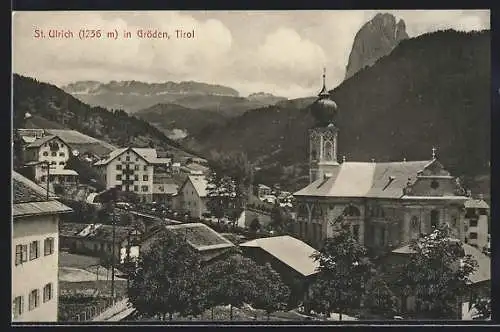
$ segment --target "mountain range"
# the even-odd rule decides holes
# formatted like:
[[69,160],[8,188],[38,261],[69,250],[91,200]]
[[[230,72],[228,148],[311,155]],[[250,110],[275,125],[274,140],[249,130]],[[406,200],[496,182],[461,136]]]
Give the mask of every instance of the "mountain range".
[[[331,91],[332,99],[338,104],[339,155],[353,161],[370,161],[373,157],[376,161],[425,160],[431,158],[431,148],[437,145],[439,158],[454,175],[469,178],[490,173],[490,31],[468,33],[447,30],[427,34],[401,41],[390,54],[381,58],[371,66],[366,66]],[[204,131],[196,137],[187,138],[183,143],[207,156],[214,150],[225,151],[246,151],[261,169],[260,176],[268,181],[281,182],[295,180],[290,185],[300,187],[307,181],[308,131],[316,123],[308,107],[316,98],[306,98],[299,101],[287,101],[248,112],[223,124]]]

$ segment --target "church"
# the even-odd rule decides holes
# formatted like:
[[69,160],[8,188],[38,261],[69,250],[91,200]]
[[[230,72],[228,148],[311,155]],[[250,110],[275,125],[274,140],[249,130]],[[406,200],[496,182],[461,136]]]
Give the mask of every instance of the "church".
[[347,161],[344,156],[340,161],[337,155],[340,129],[335,121],[339,110],[325,86],[325,75],[323,72],[323,87],[312,107],[313,111],[328,115],[329,124],[309,130],[309,153],[310,183],[304,188],[294,193],[297,203],[295,230],[298,238],[319,249],[327,238],[331,236],[336,225],[341,221],[348,223],[355,238],[367,248],[379,251],[386,252],[403,245],[423,234],[430,233],[435,226],[445,223],[450,226],[455,237],[463,241],[465,237],[464,223],[465,219],[464,204],[468,199],[459,183],[444,167],[437,158],[436,149],[432,148],[429,159],[420,161],[364,162]]

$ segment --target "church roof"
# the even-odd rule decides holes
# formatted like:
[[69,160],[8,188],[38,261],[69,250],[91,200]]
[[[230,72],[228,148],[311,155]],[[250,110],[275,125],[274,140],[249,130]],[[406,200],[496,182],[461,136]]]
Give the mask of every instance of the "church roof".
[[426,161],[388,162],[374,163],[376,162],[344,162],[334,169],[329,178],[315,181],[293,195],[298,196],[340,197],[353,197],[392,198],[399,198],[403,196],[403,191],[410,177],[412,182],[416,179],[417,173],[430,165],[434,161],[428,160]]

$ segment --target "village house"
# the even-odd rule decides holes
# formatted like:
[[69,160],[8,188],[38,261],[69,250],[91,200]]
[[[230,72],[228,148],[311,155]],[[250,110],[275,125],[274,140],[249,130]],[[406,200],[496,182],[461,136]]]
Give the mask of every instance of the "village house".
[[12,226],[12,257],[11,262],[12,284],[12,320],[16,322],[41,322],[45,321],[56,322],[58,318],[58,277],[59,233],[58,226],[60,214],[72,212],[70,208],[57,201],[54,196],[46,197],[46,190],[14,171],[12,177],[13,198],[12,213],[13,217]]
[[113,240],[113,225],[93,224],[65,223],[61,223],[60,228],[60,248],[66,250],[71,253],[86,255],[97,257],[113,257],[113,241],[115,246],[114,250],[115,262],[119,262],[123,255],[129,248],[129,242],[131,252],[138,252],[138,246],[141,240],[142,232],[134,228],[115,225],[115,239]]
[[465,213],[465,241],[469,244],[476,247],[481,250],[488,246],[489,238],[489,229],[488,225],[489,221],[489,206],[483,199],[469,199],[464,203]]
[[122,148],[112,151],[107,158],[100,160],[93,165],[100,175],[102,180],[106,183],[106,189],[116,187],[123,191],[133,192],[140,196],[143,202],[152,202],[154,191],[154,177],[156,168],[168,168],[172,160],[169,158],[158,158],[156,150],[151,148]]
[[259,199],[263,200],[265,197],[272,194],[272,190],[270,187],[263,184],[258,184],[257,188],[257,192]]
[[65,169],[68,160],[72,151],[69,145],[56,135],[48,135],[37,139],[25,146],[24,151],[24,156],[27,167],[31,167],[33,171],[33,177],[36,182],[45,188],[48,182],[50,187],[55,184],[66,185],[76,185],[78,178],[78,174],[75,170]]
[[188,212],[191,217],[201,218],[203,214],[208,212],[207,207],[207,187],[208,183],[206,177],[202,175],[189,175],[179,189],[177,197],[176,208],[180,210]]
[[285,236],[280,236],[255,239],[238,245],[243,249],[243,254],[261,265],[269,263],[275,271],[279,273],[283,282],[291,289],[290,303],[293,307],[301,302],[307,303],[309,285],[314,281],[314,277],[318,271],[319,263],[310,256],[317,251],[305,243],[293,237],[287,235]]
[[310,144],[309,158],[310,162],[310,184],[293,194],[297,202],[296,233],[299,238],[317,248],[321,247],[325,239],[331,236],[336,223],[342,220],[350,225],[352,232],[361,244],[376,251],[385,252],[431,231],[440,224],[445,223],[450,225],[456,237],[463,241],[465,237],[464,225],[465,221],[464,202],[468,200],[461,187],[438,160],[434,148],[431,159],[422,161],[370,162],[350,162],[337,160],[337,141],[339,130],[334,122],[337,109],[336,103],[329,99],[329,95],[324,84],[317,101],[311,107],[327,110],[332,114],[332,121],[329,125],[312,129],[309,134]]
[[[466,316],[471,311],[475,299],[480,298],[490,299],[491,295],[491,259],[477,248],[468,244],[463,244],[464,255],[469,255],[478,263],[478,267],[469,277],[469,281],[467,289],[467,295],[463,298],[457,299],[456,316],[459,320]],[[390,268],[396,271],[398,265],[404,262],[414,252],[408,244],[393,250],[391,254],[384,261]],[[405,296],[402,294],[397,294],[401,313],[405,314],[414,312],[419,309],[414,296]],[[460,242],[456,238],[455,241]]]
[[207,262],[211,261],[214,259],[222,257],[236,246],[223,236],[204,224],[200,223],[185,223],[187,224],[170,225],[158,227],[157,233],[151,233],[148,238],[143,241],[140,247],[140,251],[143,252],[149,250],[156,239],[158,234],[163,231],[171,232],[171,233],[184,238],[196,251],[200,253],[202,261]]

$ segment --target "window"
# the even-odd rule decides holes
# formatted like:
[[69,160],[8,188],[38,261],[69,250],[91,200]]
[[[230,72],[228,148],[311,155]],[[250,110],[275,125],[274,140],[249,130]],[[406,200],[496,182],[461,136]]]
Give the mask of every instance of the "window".
[[117,176],[116,174],[116,180],[118,181],[122,180],[122,175],[118,174]]
[[478,235],[476,232],[471,232],[469,235],[470,239],[477,239]]
[[14,318],[16,318],[22,315],[24,310],[24,300],[23,296],[16,296],[13,302],[13,312]]
[[135,160],[136,162],[140,160],[139,159],[137,156]]
[[130,156],[126,156],[126,161],[130,161]]
[[135,165],[134,168],[134,170],[139,170],[139,165]]
[[38,289],[34,289],[36,290],[32,290],[29,295],[29,309],[30,311],[38,307],[39,305],[39,293]]
[[30,248],[29,259],[32,260],[33,260],[39,257],[39,241],[32,241],[30,244]]
[[148,186],[147,185],[143,185],[142,188],[142,192],[147,192],[148,190]]
[[118,161],[121,161],[121,157],[118,157]]
[[60,163],[59,161],[59,165],[65,165],[65,162],[61,161]]
[[432,210],[431,213],[431,226],[432,228],[436,228],[438,226],[439,222],[439,211],[437,210]]
[[123,165],[120,164],[116,165],[116,170],[122,170],[122,166]]
[[49,237],[44,240],[44,256],[50,255],[54,253],[54,239],[53,237]]
[[60,157],[64,157],[65,155],[65,153],[64,152],[60,152],[59,155]]
[[138,181],[139,180],[139,176],[136,174],[134,177],[135,181]]
[[353,235],[357,242],[358,240],[359,242],[359,234],[360,226],[358,225],[353,225]]
[[479,215],[487,215],[487,209],[482,208],[480,209],[479,210]]
[[51,152],[51,156],[55,157],[56,155],[57,157],[57,152]]
[[45,285],[43,289],[43,301],[44,303],[50,301],[52,298],[52,283],[49,283]]
[[473,227],[477,227],[478,223],[478,220],[477,219],[473,219],[471,220],[470,221],[470,225],[468,226]]
[[432,189],[437,189],[439,186],[439,182],[435,180],[434,179],[431,183],[431,185],[430,185]]
[[411,228],[413,232],[418,232],[420,229],[420,224],[419,220],[417,216],[413,216],[411,219]]
[[139,186],[138,185],[134,185],[134,191],[137,192],[139,191]]
[[465,217],[467,218],[471,218],[475,217],[476,213],[475,214],[475,209],[473,208],[468,208],[466,209],[466,213]]
[[19,265],[27,261],[27,256],[28,250],[27,245],[16,245],[16,250],[15,265]]
[[358,208],[354,206],[350,205],[346,208],[346,214],[349,216],[360,216],[360,212]]
[[143,170],[146,171],[147,171],[147,165],[144,165]]
[[42,177],[41,175],[40,181],[45,182],[46,181],[46,177],[44,174]]
[[56,165],[56,161],[52,161],[51,164],[52,165]]
[[148,175],[143,175],[143,181],[148,181]]
[[43,151],[43,156],[48,156],[48,152],[46,150],[44,153]]

